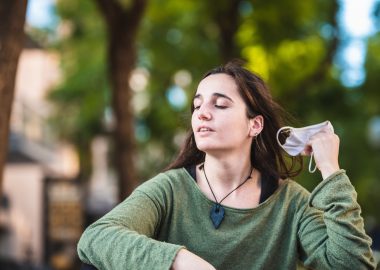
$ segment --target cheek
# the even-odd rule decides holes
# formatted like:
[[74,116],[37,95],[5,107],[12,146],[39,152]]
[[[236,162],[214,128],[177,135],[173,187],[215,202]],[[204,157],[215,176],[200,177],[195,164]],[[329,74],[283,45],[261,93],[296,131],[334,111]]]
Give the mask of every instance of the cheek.
[[226,117],[224,121],[224,124],[228,126],[228,128],[226,128],[226,132],[224,134],[226,137],[240,139],[246,139],[249,134],[249,129],[250,131],[249,125],[249,121],[245,121],[245,119],[239,118],[236,119],[232,118]]
[[191,119],[191,124],[193,132],[194,132],[195,126],[197,119],[195,116],[195,113],[193,113]]
[[249,126],[249,120],[246,115],[242,112],[236,112],[234,113],[233,113],[226,115],[223,116],[223,123],[224,123],[229,126],[238,129],[243,129]]

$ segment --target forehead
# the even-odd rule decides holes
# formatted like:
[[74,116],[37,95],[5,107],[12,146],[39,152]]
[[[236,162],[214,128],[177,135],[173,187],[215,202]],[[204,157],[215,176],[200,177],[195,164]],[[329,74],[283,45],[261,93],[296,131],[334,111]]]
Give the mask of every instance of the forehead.
[[235,82],[234,78],[229,75],[225,74],[221,73],[223,74],[216,74],[210,75],[202,80],[199,84],[197,90],[196,95],[200,95],[204,96],[211,95],[216,92],[224,94],[231,96],[235,96],[238,95],[237,86],[236,82]]

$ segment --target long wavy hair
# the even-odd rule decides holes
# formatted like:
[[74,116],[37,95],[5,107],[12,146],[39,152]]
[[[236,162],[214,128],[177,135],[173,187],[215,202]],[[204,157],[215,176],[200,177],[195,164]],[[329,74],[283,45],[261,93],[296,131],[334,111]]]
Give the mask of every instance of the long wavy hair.
[[[209,71],[204,75],[203,79],[214,74],[226,74],[232,77],[237,85],[239,93],[245,102],[247,109],[247,117],[251,119],[258,115],[262,115],[264,119],[264,127],[262,131],[258,136],[254,138],[251,148],[250,157],[252,166],[269,178],[276,181],[280,178],[294,177],[299,174],[302,169],[302,157],[289,157],[278,144],[276,138],[277,131],[280,127],[288,124],[293,119],[278,103],[273,100],[268,87],[261,78],[243,67],[243,62],[239,60],[234,60],[222,66],[213,69]],[[205,153],[197,148],[193,131],[189,130],[184,144],[178,155],[172,163],[167,166],[166,170],[196,165],[204,162],[205,158]],[[285,141],[286,135],[280,133],[280,141]],[[191,106],[191,113],[195,112],[193,103]]]

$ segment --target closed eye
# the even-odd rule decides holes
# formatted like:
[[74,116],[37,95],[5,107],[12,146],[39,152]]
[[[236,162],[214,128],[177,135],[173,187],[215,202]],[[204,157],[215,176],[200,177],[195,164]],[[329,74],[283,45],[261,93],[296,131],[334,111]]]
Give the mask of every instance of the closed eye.
[[213,105],[217,108],[220,109],[224,109],[228,108],[228,106],[218,105]]

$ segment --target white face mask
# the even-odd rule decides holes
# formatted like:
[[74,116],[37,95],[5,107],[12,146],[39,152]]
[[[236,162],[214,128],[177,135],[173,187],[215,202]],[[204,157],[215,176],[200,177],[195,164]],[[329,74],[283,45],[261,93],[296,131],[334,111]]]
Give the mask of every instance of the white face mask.
[[[334,132],[334,129],[329,120],[318,124],[304,127],[300,128],[295,128],[287,126],[283,127],[279,129],[276,136],[278,144],[291,156],[296,156],[300,154],[304,150],[310,139],[314,135],[321,131]],[[288,132],[289,135],[286,139],[284,144],[281,144],[279,140],[279,136],[281,132]],[[312,162],[313,156],[313,152],[311,152],[311,156],[309,164],[309,172],[314,173],[317,167],[311,169]]]

